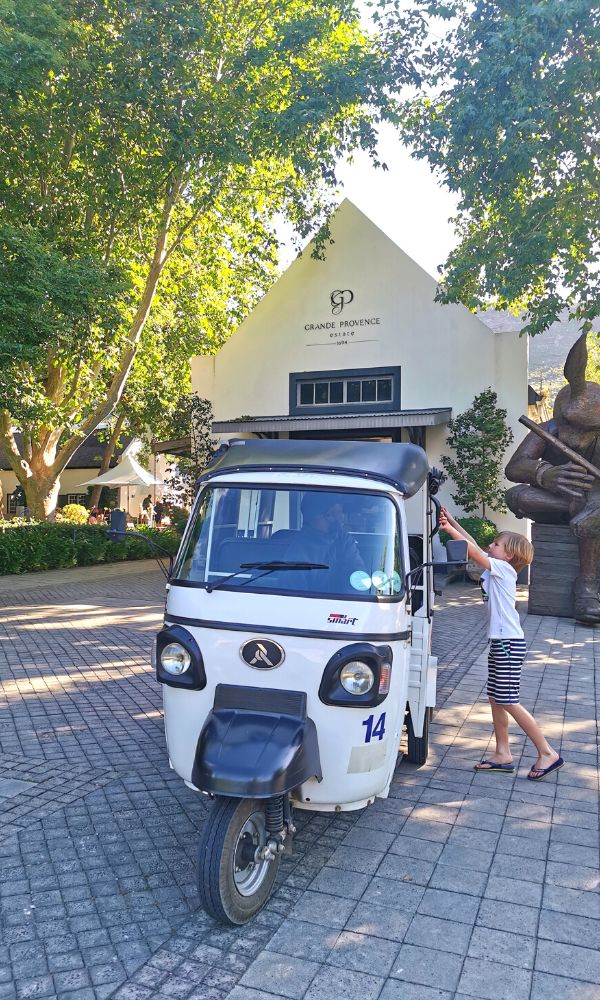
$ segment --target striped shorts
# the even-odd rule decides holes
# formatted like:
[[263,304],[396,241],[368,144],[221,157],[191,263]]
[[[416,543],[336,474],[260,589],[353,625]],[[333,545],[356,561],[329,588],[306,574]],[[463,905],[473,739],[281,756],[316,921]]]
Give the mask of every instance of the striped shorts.
[[511,639],[491,639],[488,657],[488,672],[487,695],[499,704],[515,704],[520,702],[520,685],[521,669],[526,653],[525,639],[513,638]]

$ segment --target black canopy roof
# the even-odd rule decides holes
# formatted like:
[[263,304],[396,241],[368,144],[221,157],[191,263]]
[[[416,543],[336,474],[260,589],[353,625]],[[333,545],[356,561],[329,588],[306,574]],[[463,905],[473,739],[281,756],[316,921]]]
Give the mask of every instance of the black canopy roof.
[[411,444],[361,442],[349,441],[321,441],[270,439],[233,439],[220,447],[200,480],[203,481],[221,473],[275,470],[318,472],[357,476],[386,482],[397,488],[407,497],[416,493],[426,480],[429,470],[427,457],[423,449]]

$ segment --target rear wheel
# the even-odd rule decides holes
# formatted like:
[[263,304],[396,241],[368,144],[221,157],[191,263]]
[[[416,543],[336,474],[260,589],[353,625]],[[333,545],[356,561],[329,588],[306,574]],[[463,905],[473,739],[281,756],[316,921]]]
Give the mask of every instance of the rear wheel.
[[430,708],[426,708],[423,726],[423,733],[421,737],[417,737],[414,732],[410,710],[408,708],[406,720],[408,749],[407,747],[407,757],[408,761],[417,765],[424,765],[427,761],[429,746],[429,728],[433,710]]
[[201,905],[211,915],[221,922],[237,925],[244,924],[255,916],[268,900],[278,871],[280,860],[279,854],[272,860],[255,860],[256,849],[266,845],[267,833],[264,801],[218,797],[207,819],[200,840],[198,858],[198,887]]

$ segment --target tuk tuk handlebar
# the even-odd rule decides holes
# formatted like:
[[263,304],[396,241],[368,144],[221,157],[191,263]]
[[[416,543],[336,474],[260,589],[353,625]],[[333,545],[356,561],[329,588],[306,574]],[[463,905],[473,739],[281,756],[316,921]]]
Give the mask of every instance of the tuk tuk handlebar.
[[[122,531],[117,529],[109,528],[107,532],[107,537],[112,541],[119,541],[131,538],[136,538],[143,541],[152,548],[156,550],[156,552],[155,557],[166,579],[169,580],[173,572],[174,558],[172,553],[153,539],[146,536],[140,532],[132,531]],[[169,563],[168,571],[161,560],[160,555],[168,557]]]

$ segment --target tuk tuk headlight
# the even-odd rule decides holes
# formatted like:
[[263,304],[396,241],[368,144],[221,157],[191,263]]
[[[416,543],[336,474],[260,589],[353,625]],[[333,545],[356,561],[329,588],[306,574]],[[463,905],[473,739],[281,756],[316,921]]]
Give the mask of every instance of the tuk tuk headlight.
[[374,673],[371,667],[365,663],[357,660],[348,662],[342,669],[340,673],[340,683],[347,692],[354,695],[363,695],[368,693],[373,686],[375,679]]
[[207,682],[202,653],[193,635],[179,624],[166,624],[157,635],[155,653],[156,677],[158,682],[166,686],[196,691],[204,689]]
[[181,675],[187,671],[191,664],[191,656],[188,650],[183,646],[178,643],[174,642],[165,646],[162,650],[160,656],[160,662],[163,669],[168,673],[175,676]]
[[393,657],[392,648],[388,645],[378,645],[365,641],[360,641],[345,646],[335,652],[328,661],[325,667],[319,688],[319,698],[323,704],[354,709],[380,705],[388,695],[390,687]]

